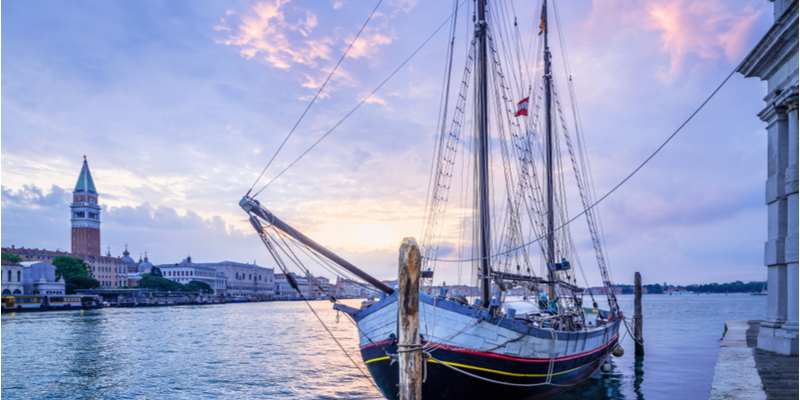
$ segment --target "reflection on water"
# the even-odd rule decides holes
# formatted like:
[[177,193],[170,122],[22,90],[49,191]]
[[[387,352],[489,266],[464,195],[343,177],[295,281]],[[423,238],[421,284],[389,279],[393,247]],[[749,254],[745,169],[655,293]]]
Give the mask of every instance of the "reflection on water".
[[[114,309],[8,314],[2,316],[2,398],[7,399],[58,398],[100,399],[113,398],[212,398],[379,399],[380,395],[342,353],[303,302],[264,303],[131,309]],[[598,374],[560,395],[557,399],[708,399],[724,320],[758,319],[767,306],[764,296],[644,296],[644,323],[647,357],[634,357],[633,341],[627,336],[622,343],[627,353],[621,357],[612,359],[612,372]],[[329,302],[320,301],[311,303],[344,347],[359,361],[356,329],[342,317],[339,324]],[[620,296],[620,306],[627,316],[632,316],[632,296]]]
[[641,389],[644,376],[644,357],[639,356],[635,357],[634,370],[635,376],[633,385],[637,400],[645,398],[644,397]]

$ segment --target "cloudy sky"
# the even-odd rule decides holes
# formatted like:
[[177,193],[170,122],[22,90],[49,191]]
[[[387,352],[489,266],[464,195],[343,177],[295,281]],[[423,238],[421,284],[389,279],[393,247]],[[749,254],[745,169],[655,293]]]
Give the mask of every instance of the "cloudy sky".
[[[4,1],[2,9],[2,245],[69,249],[69,197],[86,154],[102,203],[102,246],[119,256],[126,242],[134,255],[147,251],[153,263],[175,263],[190,253],[195,261],[232,260],[274,266],[237,204],[296,121],[374,7],[375,1],[275,1],[196,2]],[[763,0],[573,0],[559,5],[597,192],[604,195],[659,146],[738,64],[772,24],[772,4]],[[644,169],[600,206],[615,282],[632,283],[633,271],[641,271],[645,281],[681,284],[764,279],[763,244],[766,239],[766,208],[763,195],[766,176],[766,133],[756,114],[764,107],[765,83],[736,75],[692,122]],[[447,29],[443,29],[394,77],[324,141],[258,197],[262,203],[309,236],[383,279],[394,278],[398,245],[404,236],[420,236],[447,42]],[[385,0],[327,87],[265,175],[272,178],[362,100],[448,18],[452,3]],[[530,42],[539,6],[513,3],[525,42]],[[464,37],[473,11],[461,9],[454,75],[463,69]],[[584,229],[574,229],[590,279],[599,284]],[[454,267],[437,271],[437,281],[457,282]]]

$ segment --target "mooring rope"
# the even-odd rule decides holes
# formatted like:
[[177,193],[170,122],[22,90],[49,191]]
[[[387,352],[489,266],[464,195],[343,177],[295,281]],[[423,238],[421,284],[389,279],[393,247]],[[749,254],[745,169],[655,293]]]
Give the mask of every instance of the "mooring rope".
[[555,386],[568,387],[574,386],[574,384],[557,384],[549,382],[545,382],[530,384],[522,384],[506,382],[499,381],[473,374],[448,364],[431,356],[430,359],[439,364],[470,377],[492,383],[509,386],[524,387],[531,387],[547,385]]
[[[632,338],[635,343],[640,345],[643,346],[643,342],[640,342],[631,332],[630,328],[625,317],[623,317],[622,320],[626,328],[627,334]],[[634,316],[634,319],[641,319],[641,315],[637,315],[639,316]],[[622,340],[620,340],[621,344]]]

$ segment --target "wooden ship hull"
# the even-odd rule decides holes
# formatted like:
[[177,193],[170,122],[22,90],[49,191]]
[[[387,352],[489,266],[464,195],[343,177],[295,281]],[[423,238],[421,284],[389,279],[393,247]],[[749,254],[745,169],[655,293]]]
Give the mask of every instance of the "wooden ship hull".
[[[485,308],[470,306],[440,297],[433,297],[420,292],[420,332],[427,357],[423,395],[424,399],[485,398],[530,399],[549,398],[590,377],[606,362],[619,340],[619,321],[612,321],[593,328],[577,331],[558,331],[532,326],[529,322],[512,319],[502,316],[492,318],[490,311]],[[396,399],[399,376],[398,364],[391,355],[398,354],[397,337],[397,293],[359,309],[337,304],[335,309],[348,313],[358,325],[361,353],[363,360],[383,395],[390,399]]]

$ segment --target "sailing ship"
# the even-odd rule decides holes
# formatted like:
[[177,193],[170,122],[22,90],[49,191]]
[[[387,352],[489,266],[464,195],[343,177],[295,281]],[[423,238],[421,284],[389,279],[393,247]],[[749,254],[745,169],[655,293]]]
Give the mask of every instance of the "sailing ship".
[[[574,131],[569,130],[553,74],[547,0],[543,0],[536,38],[539,57],[534,68],[523,65],[517,24],[503,22],[509,11],[500,4],[491,9],[485,0],[477,0],[473,16],[474,26],[464,72],[451,121],[447,116],[449,93],[444,93],[437,138],[422,242],[423,286],[420,295],[420,337],[425,357],[424,399],[484,398],[543,399],[552,397],[589,377],[603,367],[612,353],[620,354],[619,333],[624,321],[613,292],[599,218],[593,206],[595,200],[577,113],[573,100]],[[312,284],[317,282],[302,261],[310,259],[378,290],[381,296],[353,308],[330,296],[335,309],[348,315],[358,330],[362,360],[383,395],[391,400],[398,397],[397,329],[398,309],[396,288],[375,278],[290,226],[248,193],[239,203],[290,284],[299,291],[295,277],[289,273],[288,262],[295,264]],[[583,271],[569,231],[569,222],[562,155],[571,161],[603,283],[608,309],[599,309],[593,293],[588,291],[593,305],[584,307],[585,290],[578,285],[578,271]],[[432,293],[432,277],[438,264],[470,266],[479,291],[470,302],[471,293]],[[450,187],[459,186],[466,195],[456,213],[460,223],[459,241],[460,259],[444,259],[439,256]],[[460,137],[470,107],[473,136]],[[520,300],[511,300],[510,290],[521,287],[530,295]],[[457,158],[458,148],[470,148],[472,157]],[[452,180],[457,171],[462,171],[462,182]],[[569,78],[570,100],[575,95]],[[542,254],[538,263],[533,259],[537,252]]]

